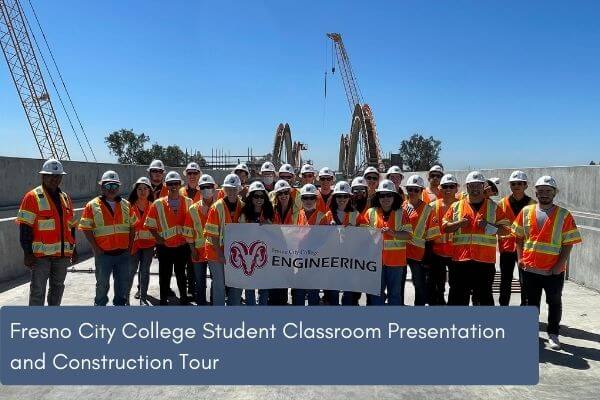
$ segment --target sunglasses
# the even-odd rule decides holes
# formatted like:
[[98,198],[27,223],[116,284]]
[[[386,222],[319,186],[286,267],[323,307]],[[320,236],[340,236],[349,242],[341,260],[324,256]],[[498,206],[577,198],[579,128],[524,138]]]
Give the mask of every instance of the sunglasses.
[[160,174],[164,173],[164,171],[155,169],[152,169],[151,168],[150,173],[160,173]]
[[197,171],[188,171],[187,170],[186,175],[190,176],[191,175],[199,175],[199,172]]
[[366,180],[373,181],[378,181],[379,179],[379,177],[377,176],[369,176],[365,177]]
[[178,186],[182,185],[178,182],[174,181],[171,181],[166,183],[166,186],[171,187]]
[[440,179],[444,176],[442,175],[436,174],[433,174],[429,175],[429,178],[432,179]]
[[301,198],[301,201],[316,201],[316,196],[305,196]]
[[258,200],[264,200],[265,198],[265,196],[263,195],[253,195],[252,198]]
[[365,193],[368,191],[365,189],[352,189],[352,193]]
[[279,191],[281,192],[277,192],[277,196],[289,196],[290,194],[290,192],[288,191]]
[[305,178],[314,178],[315,175],[312,173],[304,173],[302,176]]
[[525,183],[523,182],[518,181],[514,182],[510,182],[510,186],[524,186]]
[[392,193],[388,193],[384,194],[380,194],[379,197],[380,199],[393,198],[394,196],[394,194]]
[[421,189],[420,188],[408,187],[407,186],[406,191],[409,193],[417,193],[421,192]]
[[280,175],[279,178],[284,180],[288,180],[292,179],[293,176],[291,175]]
[[325,176],[319,177],[319,180],[322,181],[332,181],[333,179],[333,177]]
[[121,186],[117,183],[107,183],[102,185],[102,188],[106,190],[116,190]]
[[448,185],[444,184],[446,185],[441,185],[441,188],[444,189],[454,189],[458,186],[456,185],[450,184],[452,185]]
[[336,199],[348,199],[351,197],[348,195],[336,195]]

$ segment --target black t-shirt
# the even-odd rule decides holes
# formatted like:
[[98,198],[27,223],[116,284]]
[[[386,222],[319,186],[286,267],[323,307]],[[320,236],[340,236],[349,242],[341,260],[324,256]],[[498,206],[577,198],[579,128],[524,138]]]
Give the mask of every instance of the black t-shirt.
[[226,199],[225,198],[224,202],[228,209],[230,213],[231,213],[235,212],[237,204],[237,202],[231,203]]
[[511,195],[508,200],[511,208],[514,214],[514,215],[518,215],[524,207],[528,205],[531,200],[530,196],[525,195],[521,200],[517,200]]
[[482,205],[483,205],[484,201],[482,201],[478,203],[469,203],[470,207],[474,210],[472,211],[478,212]]

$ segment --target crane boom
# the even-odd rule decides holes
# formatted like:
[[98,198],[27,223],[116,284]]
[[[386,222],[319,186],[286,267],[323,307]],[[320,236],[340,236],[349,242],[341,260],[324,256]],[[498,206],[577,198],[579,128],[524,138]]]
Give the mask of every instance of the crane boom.
[[338,66],[342,75],[342,79],[350,111],[350,113],[354,113],[354,109],[357,104],[362,104],[362,97],[355,74],[353,72],[349,57],[342,40],[341,34],[337,33],[327,33],[327,35],[333,42],[335,47]]
[[42,158],[54,158],[68,161],[70,158],[43,76],[27,29],[27,25],[22,8],[18,0],[0,0],[0,43],[13,80]]

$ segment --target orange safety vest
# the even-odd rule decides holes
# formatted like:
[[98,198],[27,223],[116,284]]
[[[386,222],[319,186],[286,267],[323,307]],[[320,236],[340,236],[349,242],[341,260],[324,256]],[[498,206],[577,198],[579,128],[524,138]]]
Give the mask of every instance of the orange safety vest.
[[[576,244],[582,242],[581,236],[574,220],[570,212],[564,208],[557,205],[542,227],[537,226],[536,209],[536,204],[524,207],[513,223],[512,228],[512,235],[523,240],[523,250],[522,259],[525,266],[534,269],[545,271],[550,270],[558,260],[562,246]],[[567,266],[563,265],[560,270],[564,271]]]
[[133,213],[136,217],[135,230],[134,240],[131,253],[133,254],[137,252],[137,250],[150,248],[155,246],[156,242],[154,237],[151,233],[149,229],[144,226],[145,220],[148,214],[150,207],[149,203],[142,214],[135,204],[134,204],[131,205]]
[[197,189],[193,197],[189,196],[188,193],[188,187],[187,185],[185,186],[180,188],[180,195],[184,196],[185,197],[191,198],[193,203],[195,203],[201,200],[202,196],[201,197],[201,193],[198,187],[195,189]]
[[[516,252],[515,237],[510,234],[503,236],[499,236],[499,241],[498,246],[500,252]],[[506,217],[510,222],[511,224],[515,221],[516,217],[510,205],[509,196],[502,198],[498,205],[504,213]],[[528,205],[536,204],[535,200],[531,199]]]
[[461,220],[463,218],[467,218],[471,221],[468,226],[460,228],[453,234],[453,261],[466,261],[471,260],[486,263],[496,263],[496,254],[497,238],[496,234],[486,234],[485,229],[478,226],[479,221],[484,219],[490,223],[500,225],[508,225],[509,221],[505,218],[504,214],[492,200],[485,199],[479,210],[475,213],[469,204],[468,198],[456,202],[451,205],[444,217],[444,224]]
[[297,222],[296,225],[324,225],[327,223],[325,219],[325,213],[315,210],[309,218],[306,217],[305,210],[303,209],[299,211]]
[[[365,226],[369,226],[376,229],[387,227],[395,231],[404,230],[412,233],[412,226],[405,210],[401,208],[390,213],[387,223],[384,219],[382,209],[373,207],[367,210],[365,214],[366,220]],[[406,250],[407,240],[399,239],[395,239],[390,233],[383,233],[383,239],[384,241],[383,246],[382,259],[383,265],[390,267],[406,267]]]
[[437,200],[440,196],[439,195],[439,191],[436,193],[432,192],[429,188],[425,188],[422,192],[422,200],[427,204]]
[[58,209],[41,185],[26,193],[22,201],[15,222],[19,224],[25,224],[33,228],[33,237],[32,248],[34,256],[38,257],[53,256],[51,257],[71,256],[73,252],[75,241],[70,230],[78,224],[74,217],[72,203],[68,195],[61,191],[59,195],[62,205],[62,222]]
[[[274,217],[273,224],[286,225],[293,225],[297,224],[299,210],[295,212],[295,206],[293,203],[289,203],[291,204],[285,213],[283,220],[278,212],[274,203]],[[291,202],[291,198],[289,201]]]
[[443,220],[445,214],[450,207],[444,207],[442,199],[439,199],[430,204],[434,210],[434,215],[438,225],[440,232],[440,236],[434,239],[432,250],[436,255],[444,257],[452,257],[452,241],[453,233],[444,233],[442,228]]
[[[435,214],[431,206],[422,201],[421,204],[408,215],[412,227],[413,233],[412,239],[407,243],[407,258],[412,260],[421,261],[424,257],[426,241],[435,239],[440,236],[440,231],[435,219]],[[405,202],[405,210],[408,211],[407,206],[409,202]]]
[[151,206],[145,221],[144,226],[149,229],[157,231],[158,235],[165,241],[164,244],[167,247],[177,247],[186,244],[186,239],[183,233],[185,220],[189,208],[192,204],[191,199],[183,196],[179,196],[179,207],[176,215],[170,208],[168,196],[166,196],[154,201]]
[[316,201],[316,207],[317,211],[319,211],[323,213],[326,213],[329,209],[332,200],[333,194],[333,190],[331,190],[328,198],[326,202],[322,196],[321,192],[319,189]]
[[[362,214],[357,211],[353,211],[349,212],[344,212],[344,218],[341,225],[346,226],[358,226],[365,225],[366,221]],[[334,220],[333,213],[330,209],[325,215],[325,220],[328,225]]]
[[[204,234],[205,238],[212,237],[219,238],[219,245],[223,251],[224,241],[224,234],[225,224],[230,223],[237,223],[241,214],[243,202],[238,198],[234,212],[230,213],[229,209],[225,204],[225,199],[218,199],[210,208],[204,228]],[[211,243],[207,241],[206,246],[206,256],[208,260],[217,261],[217,254],[216,250]]]
[[203,198],[199,201],[194,203],[190,206],[185,220],[183,233],[188,244],[193,244],[196,249],[196,253],[197,257],[192,257],[192,262],[202,262],[207,261],[206,254],[206,240],[204,236],[204,229],[207,219],[209,209],[204,214],[201,209],[205,206]]
[[167,188],[166,184],[162,183],[160,192],[157,194],[153,186],[152,189],[154,195],[154,198],[157,199],[168,195],[168,186]]
[[98,246],[104,251],[122,250],[129,249],[129,241],[130,233],[134,228],[137,219],[131,208],[130,204],[126,199],[121,199],[116,202],[114,212],[106,206],[100,197],[96,197],[86,204],[79,222],[79,229],[84,231],[87,230],[92,232]]

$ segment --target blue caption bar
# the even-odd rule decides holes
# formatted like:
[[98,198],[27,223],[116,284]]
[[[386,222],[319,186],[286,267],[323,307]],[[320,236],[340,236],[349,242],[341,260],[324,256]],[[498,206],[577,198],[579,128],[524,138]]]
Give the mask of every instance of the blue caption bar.
[[144,384],[323,385],[344,384],[529,385],[538,383],[538,314],[533,307],[367,307],[145,307],[3,307],[0,311],[0,345],[1,379],[3,385],[115,385]]

